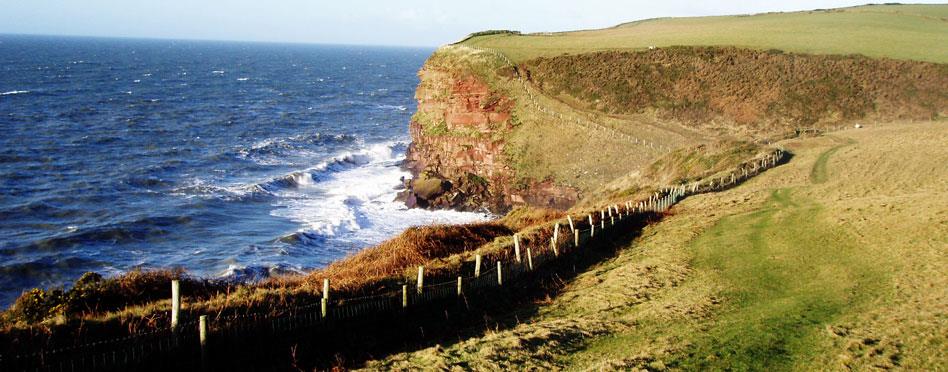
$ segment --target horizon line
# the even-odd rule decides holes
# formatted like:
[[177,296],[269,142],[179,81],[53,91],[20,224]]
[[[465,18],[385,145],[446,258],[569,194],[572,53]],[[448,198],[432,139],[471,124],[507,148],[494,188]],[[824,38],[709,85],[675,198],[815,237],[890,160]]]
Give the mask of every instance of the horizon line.
[[101,35],[52,34],[36,33],[18,33],[0,32],[0,36],[50,37],[72,38],[101,39],[135,40],[152,41],[175,41],[198,42],[242,43],[251,44],[279,44],[325,46],[375,47],[398,48],[425,48],[436,49],[441,46],[423,45],[370,44],[368,43],[343,43],[303,41],[254,40],[228,39],[212,39],[180,37],[160,37],[111,35],[107,36]]

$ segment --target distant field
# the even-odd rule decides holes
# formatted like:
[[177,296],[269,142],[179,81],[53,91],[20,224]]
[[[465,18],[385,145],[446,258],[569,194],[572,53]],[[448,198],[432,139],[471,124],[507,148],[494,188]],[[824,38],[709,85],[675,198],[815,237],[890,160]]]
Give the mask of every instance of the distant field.
[[948,5],[874,5],[840,9],[786,13],[769,13],[754,15],[655,19],[629,23],[606,29],[545,34],[515,35],[503,34],[476,37],[463,42],[470,45],[500,49],[515,61],[544,56],[605,50],[631,50],[678,45],[734,46],[758,49],[778,49],[786,51],[819,54],[861,54],[866,56],[948,63]]

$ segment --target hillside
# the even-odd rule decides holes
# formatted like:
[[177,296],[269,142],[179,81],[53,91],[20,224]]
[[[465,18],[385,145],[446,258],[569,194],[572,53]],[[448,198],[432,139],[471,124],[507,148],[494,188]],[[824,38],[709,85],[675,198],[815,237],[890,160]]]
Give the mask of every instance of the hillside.
[[[946,285],[948,206],[946,109],[948,105],[948,5],[876,5],[841,9],[742,16],[659,19],[624,24],[608,29],[529,35],[491,31],[439,49],[420,72],[419,116],[413,123],[415,170],[453,185],[458,178],[481,175],[500,208],[524,204],[556,207],[574,201],[571,211],[631,195],[644,188],[688,180],[681,172],[715,158],[740,155],[751,144],[775,143],[793,153],[789,163],[732,190],[688,198],[631,242],[615,239],[617,254],[561,283],[555,294],[486,318],[478,335],[384,357],[366,364],[367,369],[406,370],[421,366],[443,369],[627,370],[632,369],[738,370],[877,369],[936,370],[946,363]],[[479,134],[472,137],[468,120],[455,120],[459,105],[467,118],[484,117]],[[575,200],[549,199],[540,190],[575,191]],[[458,154],[468,156],[463,164],[450,161],[427,163],[423,159],[459,159]],[[447,187],[444,194],[464,199]],[[490,158],[488,171],[478,165]]]
[[761,369],[774,370],[898,368],[908,370],[938,370],[948,359],[945,342],[948,278],[942,269],[948,265],[948,184],[944,166],[948,161],[948,130],[943,123],[899,124],[870,129],[845,131],[824,137],[789,140],[781,143],[795,155],[792,161],[732,190],[689,198],[673,208],[668,218],[646,230],[614,258],[591,268],[567,284],[562,295],[540,305],[533,319],[520,318],[521,325],[455,343],[397,355],[367,365],[371,369],[407,369],[421,365],[447,369],[459,367],[481,370],[520,368],[584,370],[669,369]]

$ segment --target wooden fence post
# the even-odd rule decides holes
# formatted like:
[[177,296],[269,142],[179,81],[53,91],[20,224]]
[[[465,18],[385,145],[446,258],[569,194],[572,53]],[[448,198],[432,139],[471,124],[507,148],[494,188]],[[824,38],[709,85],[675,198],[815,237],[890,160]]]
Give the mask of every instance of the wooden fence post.
[[[532,253],[530,246],[526,247],[526,251],[528,264],[528,268],[531,272],[533,270]],[[554,245],[554,253],[555,251],[556,247]]]
[[475,278],[479,277],[481,272],[482,261],[482,257],[480,254],[476,254],[475,259],[475,269],[474,274]]
[[590,238],[594,237],[594,235],[595,225],[590,225]]
[[557,221],[554,226],[553,239],[553,243],[555,246],[558,241],[559,228],[559,224]]
[[171,281],[172,302],[171,309],[171,329],[176,330],[179,323],[179,314],[181,305],[180,300],[180,287],[179,280],[175,279]]
[[323,282],[322,297],[328,299],[329,297],[330,280],[329,278],[325,278]]
[[417,294],[421,295],[423,293],[424,279],[424,266],[418,266],[417,283]]
[[207,324],[207,316],[202,314],[199,318],[199,342],[201,350],[201,364],[204,371],[208,371],[207,335],[208,337]]
[[458,276],[457,279],[457,295],[460,296],[461,296],[463,292],[462,287],[463,289],[462,282],[462,276]]
[[579,247],[579,232],[578,230],[574,230],[574,247],[577,248]]
[[502,275],[502,266],[501,261],[497,261],[497,278],[498,286],[502,286],[503,282]]
[[520,251],[520,245],[519,234],[514,234],[514,241],[515,245],[514,249],[515,257],[517,264],[522,263]]
[[408,297],[407,284],[406,284],[402,286],[402,308],[405,309],[408,307]]
[[570,215],[567,215],[568,222],[570,227],[571,231],[575,231],[575,229],[573,221]]

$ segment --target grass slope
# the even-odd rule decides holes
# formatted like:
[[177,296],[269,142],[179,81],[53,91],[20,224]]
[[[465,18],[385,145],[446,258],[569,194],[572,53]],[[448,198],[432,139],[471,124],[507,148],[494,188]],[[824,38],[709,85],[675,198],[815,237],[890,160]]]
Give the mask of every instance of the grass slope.
[[602,50],[631,50],[678,45],[735,46],[756,49],[777,49],[794,52],[818,54],[862,54],[868,56],[925,61],[943,63],[948,62],[948,5],[870,5],[857,7],[828,10],[750,15],[655,19],[629,23],[606,29],[545,34],[514,35],[500,34],[475,37],[465,41],[466,44],[503,50],[512,59],[517,61],[566,53],[574,54]]
[[685,199],[662,223],[646,228],[641,237],[616,257],[578,276],[563,294],[541,307],[538,316],[517,326],[453,344],[397,355],[369,364],[370,368],[395,369],[425,367],[492,369],[507,367],[574,370],[647,369],[751,369],[782,370],[899,368],[911,370],[938,370],[948,363],[948,318],[948,274],[948,185],[944,165],[948,160],[948,130],[942,122],[919,124],[904,124],[842,132],[829,137],[791,140],[783,144],[796,155],[792,161],[732,190]]

